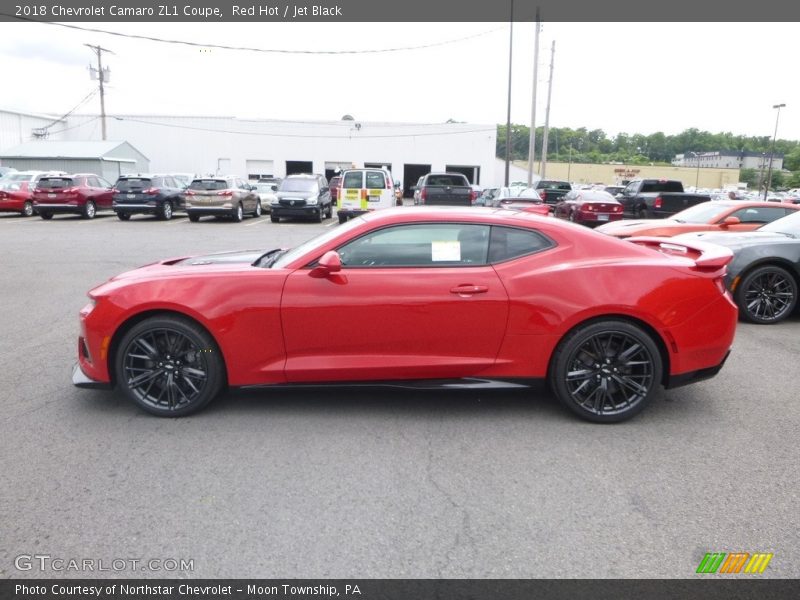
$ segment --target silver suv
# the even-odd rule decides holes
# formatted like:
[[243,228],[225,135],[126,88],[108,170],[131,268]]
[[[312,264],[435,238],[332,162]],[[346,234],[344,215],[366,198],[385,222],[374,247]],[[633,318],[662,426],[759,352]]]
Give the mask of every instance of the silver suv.
[[255,217],[260,217],[262,212],[261,201],[253,186],[240,177],[232,176],[215,176],[209,177],[195,178],[189,185],[185,193],[185,205],[189,218],[193,222],[198,221],[201,216],[210,215],[221,217],[229,217],[238,222],[242,221],[245,213],[250,214]]

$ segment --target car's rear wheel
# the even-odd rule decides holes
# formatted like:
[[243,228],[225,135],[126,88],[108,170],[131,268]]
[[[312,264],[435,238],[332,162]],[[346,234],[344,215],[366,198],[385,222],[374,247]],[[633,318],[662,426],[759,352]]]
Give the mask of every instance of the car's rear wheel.
[[124,221],[129,221],[131,217],[131,213],[119,212],[117,213],[116,213],[119,220]]
[[148,318],[131,328],[121,340],[115,360],[116,381],[126,395],[147,412],[160,416],[183,416],[201,409],[218,394],[224,383],[224,367],[219,350],[211,336],[197,324],[185,319],[165,316]]
[[333,214],[333,205],[331,204],[329,204],[326,213],[326,219],[332,218]]
[[735,294],[736,303],[739,307],[742,318],[752,323],[769,324],[780,322],[791,314],[797,303],[798,291],[797,283],[789,272],[777,265],[767,265],[753,270],[746,275],[737,287]]
[[169,220],[173,217],[173,212],[172,205],[170,201],[164,201],[161,207],[159,214],[159,218],[163,220]]
[[53,214],[48,212],[40,212],[40,217],[45,220],[49,220],[53,218]]
[[636,325],[624,321],[608,319],[583,325],[566,336],[559,345],[554,355],[550,377],[552,389],[561,402],[581,417],[594,422],[619,422],[637,415],[654,396],[662,379],[662,363],[660,353],[654,341],[648,333]]
[[86,219],[93,219],[96,215],[96,208],[95,203],[91,200],[87,200],[82,212],[82,217]]
[[256,202],[256,204],[255,209],[253,215],[255,218],[259,218],[262,214],[262,206],[260,200]]
[[22,216],[27,217],[31,217],[34,213],[33,206],[31,201],[25,201],[21,212]]
[[339,224],[344,224],[347,220],[347,216],[341,213],[338,213],[338,218]]
[[243,208],[240,202],[234,209],[232,217],[235,222],[241,222],[243,219]]
[[200,216],[196,214],[189,214],[188,217],[191,223],[192,222],[198,222],[200,218]]

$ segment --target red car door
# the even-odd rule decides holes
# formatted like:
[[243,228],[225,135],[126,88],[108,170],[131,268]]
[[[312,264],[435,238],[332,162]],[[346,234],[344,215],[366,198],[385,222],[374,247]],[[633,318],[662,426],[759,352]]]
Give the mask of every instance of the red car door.
[[493,365],[504,337],[508,310],[508,296],[495,270],[486,263],[486,254],[472,260],[466,251],[467,242],[450,239],[427,243],[427,262],[415,259],[411,247],[426,248],[425,244],[383,244],[390,249],[373,250],[373,259],[356,259],[350,249],[340,250],[344,263],[342,270],[324,277],[315,276],[311,268],[298,269],[288,277],[282,298],[281,313],[287,357],[286,376],[289,382],[454,378],[475,376]]
[[96,194],[95,200],[98,208],[108,209],[112,208],[113,202],[113,189],[111,184],[100,176],[95,178],[91,178],[92,184],[96,186],[95,190],[93,190]]

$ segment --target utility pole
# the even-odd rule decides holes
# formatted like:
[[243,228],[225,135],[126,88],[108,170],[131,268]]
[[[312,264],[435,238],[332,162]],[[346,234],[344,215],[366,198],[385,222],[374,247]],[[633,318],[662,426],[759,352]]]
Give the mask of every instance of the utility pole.
[[550,71],[545,123],[542,146],[542,157],[540,173],[541,178],[545,180],[546,173],[547,151],[549,128],[549,121],[551,101],[554,64],[555,44],[555,39],[552,43],[551,52],[551,56]]
[[505,162],[505,181],[504,185],[508,188],[510,180],[511,141],[511,102],[512,80],[513,37],[513,16],[514,0],[511,0],[510,7],[510,26],[509,49],[509,63],[508,86],[507,113],[506,143]]
[[539,53],[540,17],[539,7],[537,7],[536,14],[536,23],[534,53],[533,75],[531,121],[529,143],[528,168],[528,174],[527,183],[528,187],[532,187],[532,179],[533,165],[535,161],[536,127],[536,111]]
[[777,109],[775,129],[770,151],[770,156],[766,186],[764,192],[764,201],[767,201],[768,192],[772,182],[772,174],[773,162],[778,126],[778,122],[780,113],[780,109],[785,107],[786,103],[782,103],[773,106],[773,109]]
[[103,70],[102,63],[102,53],[105,52],[115,54],[111,51],[101,47],[88,44],[84,44],[96,53],[98,65],[97,72],[97,77],[99,82],[99,86],[101,113],[102,139],[105,141],[107,139],[106,120],[104,96],[104,84],[107,80],[110,74],[110,70],[106,66],[106,71]]

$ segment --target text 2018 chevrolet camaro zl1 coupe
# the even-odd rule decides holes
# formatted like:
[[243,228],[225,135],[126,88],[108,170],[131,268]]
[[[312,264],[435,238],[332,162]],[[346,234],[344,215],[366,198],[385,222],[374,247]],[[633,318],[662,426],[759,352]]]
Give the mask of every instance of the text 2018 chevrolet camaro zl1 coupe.
[[80,386],[116,386],[148,413],[178,417],[198,410],[227,387],[354,383],[419,385],[456,380],[465,385],[509,384],[547,378],[560,401],[580,416],[599,423],[625,420],[642,410],[660,386],[673,387],[712,376],[723,366],[733,340],[738,312],[722,282],[731,251],[699,242],[675,245],[654,237],[625,242],[569,223],[524,212],[491,209],[407,208],[381,211],[358,217],[293,249],[222,254],[166,260],[122,274],[88,292],[91,302],[80,312],[81,330],[73,382]]

